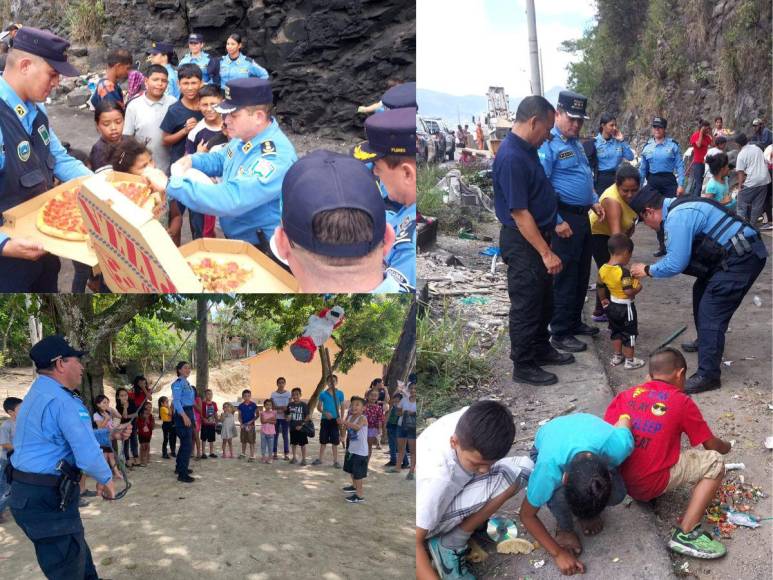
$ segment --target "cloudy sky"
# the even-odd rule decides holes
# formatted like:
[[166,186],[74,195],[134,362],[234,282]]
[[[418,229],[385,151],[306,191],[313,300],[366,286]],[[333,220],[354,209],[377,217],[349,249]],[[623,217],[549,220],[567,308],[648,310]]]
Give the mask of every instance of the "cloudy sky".
[[[417,56],[418,62],[417,81],[420,88],[436,90],[456,95],[484,94],[490,85],[504,86],[509,94],[515,96],[530,94],[528,51],[528,36],[525,0],[417,0]],[[595,10],[595,0],[536,0],[538,40],[542,55],[544,91],[556,86],[565,86],[567,77],[566,66],[572,59],[571,55],[558,51],[562,40],[579,38],[585,29],[591,25]]]

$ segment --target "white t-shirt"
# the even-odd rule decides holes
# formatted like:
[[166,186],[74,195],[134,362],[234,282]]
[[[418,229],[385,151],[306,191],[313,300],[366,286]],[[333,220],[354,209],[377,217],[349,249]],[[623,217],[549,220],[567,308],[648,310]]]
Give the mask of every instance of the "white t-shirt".
[[770,182],[770,176],[763,152],[757,145],[750,143],[742,148],[738,155],[736,162],[736,171],[742,171],[746,174],[746,178],[744,182],[744,187],[756,187],[766,185]]
[[[15,431],[15,420],[7,419],[0,426],[0,444],[12,444]],[[0,448],[0,460],[7,460],[7,450],[4,448]],[[0,477],[4,477],[4,474],[0,473]]]
[[[417,405],[416,401],[411,402],[407,396],[402,398],[398,408],[402,409],[405,412],[410,412],[415,413],[417,409]],[[404,415],[400,415],[398,419],[398,425],[402,425],[403,421],[402,420]]]
[[773,144],[767,146],[763,154],[766,161],[769,165],[773,165]]
[[[291,397],[291,391],[286,390],[280,394],[278,391],[274,391],[271,395],[271,399],[274,405],[275,411],[277,407],[288,407]],[[277,419],[285,419],[286,412],[277,410]]]
[[473,478],[474,474],[467,473],[458,462],[455,451],[451,448],[450,439],[454,433],[459,420],[468,407],[465,407],[458,411],[442,417],[427,427],[417,439],[416,454],[422,459],[417,462],[416,475],[416,526],[430,532],[437,527],[452,501]]
[[[97,427],[98,428],[103,428],[99,426],[103,420],[104,422],[104,417],[100,413],[96,412],[93,415],[93,420]],[[112,429],[114,428],[113,420],[110,416],[109,422],[105,428]]]
[[169,174],[170,158],[169,148],[162,144],[162,136],[161,124],[170,106],[177,100],[173,97],[165,94],[159,101],[152,101],[144,94],[129,102],[126,109],[123,134],[133,136],[141,143],[146,143],[147,148],[151,151],[154,163],[156,167]]

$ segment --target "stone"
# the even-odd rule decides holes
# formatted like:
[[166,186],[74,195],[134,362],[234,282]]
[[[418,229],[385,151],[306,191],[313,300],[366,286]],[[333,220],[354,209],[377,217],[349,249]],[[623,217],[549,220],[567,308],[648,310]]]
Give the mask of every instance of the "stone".
[[88,55],[89,51],[88,47],[82,46],[72,46],[67,50],[68,56],[81,57]]
[[81,86],[74,89],[67,94],[67,104],[72,107],[78,107],[86,103],[89,99],[91,95],[90,89],[86,86]]

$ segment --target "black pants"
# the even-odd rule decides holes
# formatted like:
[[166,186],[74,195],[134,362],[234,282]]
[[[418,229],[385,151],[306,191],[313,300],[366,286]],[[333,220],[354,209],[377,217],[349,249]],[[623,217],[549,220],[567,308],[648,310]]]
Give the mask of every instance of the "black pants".
[[767,217],[768,223],[773,223],[773,178],[772,181],[768,184],[766,197],[763,208],[763,212]]
[[[647,183],[658,192],[665,197],[675,197],[678,187],[674,173],[651,173],[647,175]],[[661,224],[661,228],[657,232],[657,238],[659,245],[659,251],[665,252],[664,230]]]
[[187,475],[193,445],[192,436],[195,425],[195,419],[193,411],[193,407],[184,407],[183,409],[190,421],[190,426],[185,426],[181,416],[177,413],[174,414],[174,426],[177,436],[180,441],[180,445],[176,459],[176,473],[183,475]]
[[[526,366],[533,365],[536,356],[550,351],[548,326],[553,309],[552,292],[552,277],[547,271],[539,254],[516,228],[502,226],[500,233],[500,245],[502,259],[507,266],[508,292],[511,304],[509,314],[509,333],[511,345],[511,358],[515,366]],[[547,242],[550,234],[544,231],[543,236]]]
[[135,459],[139,457],[138,439],[138,435],[136,431],[136,421],[132,421],[132,432],[129,438],[123,441],[123,452],[125,460],[128,462],[130,458],[130,451],[131,453],[131,457]]
[[0,257],[0,293],[25,292],[54,293],[58,292],[58,276],[61,265],[59,258],[51,254],[45,254],[39,259],[35,261],[14,258]]
[[176,454],[177,437],[174,422],[162,422],[163,443],[162,441],[162,455],[167,455],[167,444],[172,454]]
[[9,506],[16,522],[34,544],[38,565],[49,580],[70,580],[75,579],[96,580],[98,577],[89,547],[86,541],[78,507],[80,494],[77,486],[70,502],[63,511],[59,510],[60,497],[58,488],[37,486],[15,481],[11,483],[11,495],[9,501]]
[[[598,270],[611,258],[608,250],[608,243],[610,236],[599,234],[592,234],[591,241],[592,257]],[[599,315],[603,313],[603,308],[597,292],[596,294],[595,305],[593,313],[595,315]]]
[[552,236],[552,248],[562,261],[563,267],[560,273],[554,276],[553,291],[553,313],[550,324],[550,333],[557,337],[572,335],[581,323],[581,314],[587,290],[590,275],[591,253],[591,236],[590,221],[587,213],[572,213],[564,209],[559,211],[562,218],[570,227],[573,233],[569,238],[561,238],[553,231]]
[[601,196],[605,190],[615,184],[616,171],[604,171],[598,173],[595,185],[595,189],[598,195]]
[[694,163],[691,167],[691,184],[689,194],[692,197],[700,198],[705,170],[705,163]]

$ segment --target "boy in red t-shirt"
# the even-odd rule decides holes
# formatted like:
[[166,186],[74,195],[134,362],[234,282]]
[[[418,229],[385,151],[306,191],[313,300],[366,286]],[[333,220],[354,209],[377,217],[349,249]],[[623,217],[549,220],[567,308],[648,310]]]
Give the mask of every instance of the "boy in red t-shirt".
[[[678,553],[706,559],[718,558],[726,554],[725,546],[700,529],[702,515],[711,502],[724,477],[724,461],[721,456],[730,452],[731,444],[714,436],[694,401],[683,392],[686,372],[686,362],[682,353],[675,348],[664,348],[651,355],[649,363],[650,381],[618,394],[609,405],[604,416],[605,421],[614,424],[623,416],[630,418],[635,442],[634,451],[620,468],[629,496],[640,501],[648,501],[666,492],[687,484],[695,486],[679,527],[674,527],[668,547]],[[681,433],[688,435],[691,446],[703,445],[703,449],[680,450]]]
[[216,437],[216,432],[218,412],[218,407],[217,403],[213,401],[213,391],[208,388],[205,392],[205,399],[202,403],[201,408],[202,421],[200,434],[202,443],[202,458],[206,457],[206,444],[209,443],[209,458],[218,458],[214,451],[214,445]]

